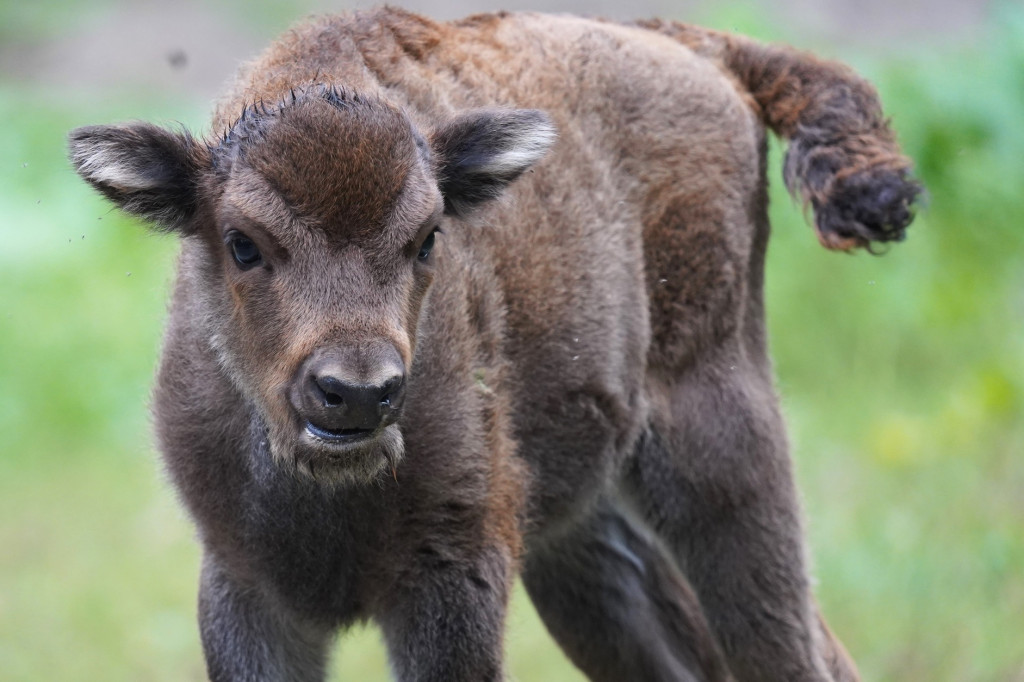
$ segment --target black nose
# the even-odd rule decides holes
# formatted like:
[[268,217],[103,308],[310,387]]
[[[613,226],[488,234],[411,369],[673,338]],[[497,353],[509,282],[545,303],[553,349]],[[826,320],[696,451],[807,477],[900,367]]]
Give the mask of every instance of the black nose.
[[369,381],[351,376],[353,368],[345,366],[337,357],[327,354],[318,358],[312,358],[306,364],[302,379],[292,392],[292,401],[300,416],[306,420],[306,429],[316,436],[327,440],[351,438],[366,435],[397,420],[404,395],[405,379],[399,363],[392,361],[375,366]]

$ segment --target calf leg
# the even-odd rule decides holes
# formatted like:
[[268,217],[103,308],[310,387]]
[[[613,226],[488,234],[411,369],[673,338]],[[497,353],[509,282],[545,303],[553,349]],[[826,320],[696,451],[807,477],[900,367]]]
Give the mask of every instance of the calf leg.
[[727,679],[725,668],[693,592],[652,537],[606,498],[601,500],[591,515],[568,532],[529,550],[523,573],[524,584],[545,625],[573,663],[595,682],[620,682],[625,679],[640,682],[715,682]]
[[828,668],[836,682],[860,682],[860,677],[854,663],[843,645],[828,626],[819,610],[818,617],[818,623],[824,639],[824,657]]
[[[627,488],[650,522],[668,543],[695,590],[734,675],[743,682],[764,681],[810,682],[834,679],[825,658],[840,672],[846,665],[818,621],[806,571],[802,527],[783,427],[772,386],[761,370],[745,369],[742,359],[724,363],[702,362],[675,384],[654,390],[656,407],[652,426],[627,476]],[[840,679],[857,679],[852,667]]]
[[421,564],[399,579],[378,619],[383,631],[395,677],[402,682],[497,682],[504,679],[502,653],[503,632],[511,579],[511,554],[501,550],[485,551],[475,558],[446,558],[435,551],[420,551]]
[[316,682],[324,679],[328,645],[331,635],[329,628],[303,622],[275,605],[258,587],[242,586],[223,571],[212,557],[206,556],[202,567],[199,603],[200,629],[209,678],[213,682]]

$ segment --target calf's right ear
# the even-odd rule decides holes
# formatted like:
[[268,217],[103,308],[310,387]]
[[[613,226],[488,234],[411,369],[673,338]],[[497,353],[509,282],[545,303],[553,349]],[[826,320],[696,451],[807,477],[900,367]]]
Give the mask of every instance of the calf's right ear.
[[76,129],[69,134],[69,157],[80,176],[124,211],[152,222],[158,230],[184,232],[189,230],[198,205],[197,183],[201,169],[208,164],[208,151],[205,145],[197,143],[187,132],[175,133],[147,123],[134,123],[114,126],[91,126]]

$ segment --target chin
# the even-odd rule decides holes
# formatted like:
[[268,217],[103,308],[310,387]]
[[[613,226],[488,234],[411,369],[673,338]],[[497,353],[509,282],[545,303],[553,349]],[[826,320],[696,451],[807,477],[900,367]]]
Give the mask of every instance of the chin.
[[331,487],[372,483],[391,476],[404,454],[404,442],[402,434],[397,424],[392,424],[372,432],[353,434],[332,433],[307,424],[301,426],[297,434],[291,429],[286,443],[275,444],[272,437],[271,448],[277,461],[290,463],[297,475]]

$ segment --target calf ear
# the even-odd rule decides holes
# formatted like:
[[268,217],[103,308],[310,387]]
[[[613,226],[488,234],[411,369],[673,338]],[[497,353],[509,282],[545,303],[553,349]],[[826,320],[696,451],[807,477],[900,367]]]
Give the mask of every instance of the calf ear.
[[173,133],[146,122],[114,126],[94,126],[79,128],[69,133],[69,153],[71,162],[80,176],[124,211],[153,222],[157,229],[166,230],[189,231],[198,203],[197,180],[201,168],[206,164],[208,153],[205,145],[197,144],[187,132]]
[[459,116],[438,130],[433,136],[432,147],[438,158],[437,165],[440,189],[444,198],[446,213],[450,215],[464,215],[477,205],[500,195],[505,187],[541,158],[555,141],[556,131],[548,116],[543,112],[535,110],[478,110]]

